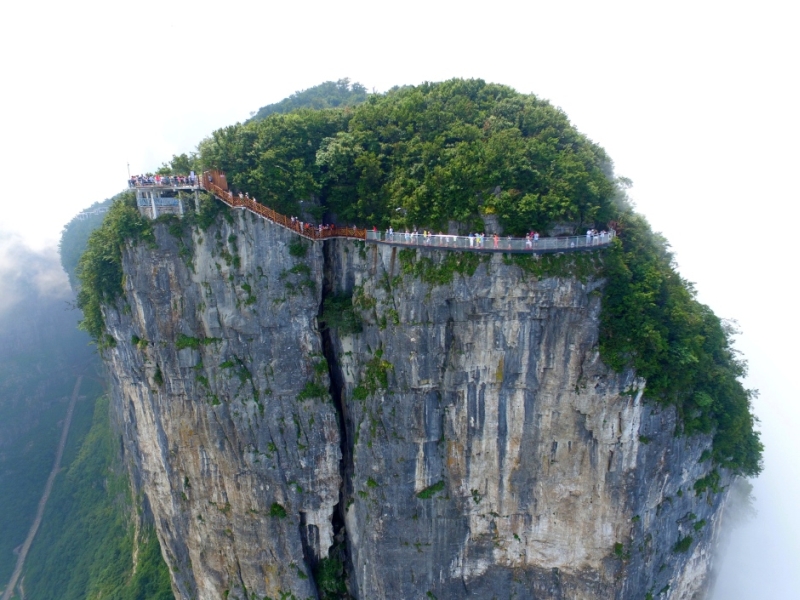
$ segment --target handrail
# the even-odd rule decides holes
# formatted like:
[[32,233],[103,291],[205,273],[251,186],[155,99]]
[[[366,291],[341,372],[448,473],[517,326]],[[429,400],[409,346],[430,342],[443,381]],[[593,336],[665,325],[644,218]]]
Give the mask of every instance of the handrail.
[[485,235],[460,236],[446,234],[382,232],[373,230],[367,232],[367,240],[398,246],[434,247],[455,250],[467,250],[480,252],[547,253],[594,249],[610,245],[617,234],[613,229],[594,235],[561,237],[519,238]]
[[232,208],[239,208],[248,210],[301,236],[314,241],[338,237],[363,240],[367,238],[365,229],[350,227],[337,227],[330,229],[319,229],[305,222],[301,228],[299,221],[293,221],[287,217],[261,204],[250,198],[240,198],[212,182],[204,180],[201,180],[201,187]]
[[481,252],[524,252],[533,254],[596,249],[610,245],[617,233],[612,229],[599,235],[592,235],[563,237],[519,238],[492,236],[461,236],[440,234],[398,233],[380,232],[374,229],[370,231],[361,228],[332,226],[328,229],[321,229],[305,222],[301,228],[300,221],[294,221],[248,197],[238,197],[214,182],[219,174],[205,172],[199,179],[199,186],[230,207],[247,210],[312,241],[341,237],[399,246],[433,247],[455,250],[467,250]]

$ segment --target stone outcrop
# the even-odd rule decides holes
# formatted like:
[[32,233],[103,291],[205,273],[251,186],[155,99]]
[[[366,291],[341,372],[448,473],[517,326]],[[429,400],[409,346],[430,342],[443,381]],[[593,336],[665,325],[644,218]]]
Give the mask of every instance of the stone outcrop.
[[[597,342],[602,281],[560,277],[537,280],[499,255],[483,258],[462,274],[453,269],[445,251],[407,250],[343,240],[310,243],[248,213],[233,212],[206,231],[178,239],[156,224],[156,248],[131,244],[124,250],[125,296],[105,317],[116,344],[105,356],[114,384],[115,406],[136,487],[150,504],[178,598],[301,598],[332,597],[318,572],[321,565],[343,563],[340,574],[353,598],[644,598],[699,599],[705,590],[724,493],[696,494],[693,485],[712,469],[703,456],[709,437],[675,437],[676,412],[643,401],[635,373],[613,373],[600,360]],[[325,327],[319,317],[329,298],[353,302],[356,326]],[[419,261],[437,272],[436,278],[420,276]]]

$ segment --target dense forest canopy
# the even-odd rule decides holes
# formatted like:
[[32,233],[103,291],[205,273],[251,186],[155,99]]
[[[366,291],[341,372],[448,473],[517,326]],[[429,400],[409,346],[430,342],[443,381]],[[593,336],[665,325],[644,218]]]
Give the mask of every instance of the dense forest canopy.
[[476,80],[453,80],[442,83],[396,88],[383,95],[370,95],[365,103],[348,109],[300,110],[218,130],[200,144],[200,164],[227,172],[229,183],[279,211],[293,215],[319,205],[318,218],[325,209],[342,221],[367,225],[445,229],[449,220],[463,223],[465,228],[482,229],[481,215],[496,214],[507,233],[520,234],[529,229],[544,230],[554,222],[572,222],[579,228],[608,221],[613,215],[614,186],[611,161],[603,150],[577,131],[562,112],[536,96],[519,94],[509,87]]
[[[248,192],[259,201],[285,214],[311,214],[366,225],[444,229],[451,220],[481,230],[484,215],[495,215],[508,233],[517,233],[567,222],[578,232],[615,221],[621,225],[620,235],[605,252],[597,276],[604,279],[600,342],[601,358],[613,369],[633,368],[647,380],[645,398],[676,407],[681,419],[678,434],[713,433],[713,463],[739,474],[754,475],[760,471],[762,447],[751,410],[751,393],[740,384],[746,366],[732,347],[732,330],[696,299],[692,286],[678,275],[668,245],[628,203],[624,189],[629,181],[614,176],[612,162],[603,150],[574,128],[564,113],[543,100],[479,80],[455,80],[394,89],[354,106],[316,110],[304,108],[220,129],[200,143],[197,155],[174,157],[169,170],[216,168],[223,170],[234,189]],[[84,311],[83,327],[102,345],[112,342],[104,333],[102,305],[116,301],[122,290],[121,247],[129,239],[152,242],[151,222],[139,217],[132,197],[117,200],[100,228],[91,237],[78,269],[82,285],[78,303]],[[208,226],[222,205],[205,199],[199,216],[187,215],[182,226]]]

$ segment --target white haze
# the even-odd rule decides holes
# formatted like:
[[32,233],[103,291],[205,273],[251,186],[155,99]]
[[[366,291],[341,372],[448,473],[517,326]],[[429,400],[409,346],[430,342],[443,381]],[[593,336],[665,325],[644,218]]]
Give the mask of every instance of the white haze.
[[[799,140],[797,66],[799,51],[796,8],[788,1],[642,3],[630,1],[494,2],[338,2],[272,3],[199,1],[116,3],[79,1],[73,2],[14,3],[4,9],[4,32],[0,45],[4,92],[0,98],[3,139],[0,152],[4,183],[0,229],[15,232],[34,248],[52,247],[62,226],[80,209],[120,191],[128,172],[153,170],[174,153],[191,151],[203,136],[295,91],[345,76],[382,92],[392,86],[453,77],[480,77],[549,99],[614,158],[618,173],[634,180],[633,197],[642,213],[672,242],[683,276],[696,283],[700,298],[723,317],[737,319],[742,332],[738,345],[751,363],[747,385],[762,390],[756,405],[766,446],[764,475],[754,483],[759,517],[733,535],[715,600],[797,597],[800,586],[800,520],[795,505],[800,495],[800,475],[793,444],[800,426],[796,370],[800,337],[797,302],[795,231],[800,222],[797,174]],[[0,279],[0,303],[9,290],[4,277]]]
[[67,300],[72,298],[67,277],[61,266],[56,248],[52,245],[41,249],[31,249],[21,236],[0,231],[0,320],[11,309],[16,307],[22,302],[42,300],[46,301],[57,300]]

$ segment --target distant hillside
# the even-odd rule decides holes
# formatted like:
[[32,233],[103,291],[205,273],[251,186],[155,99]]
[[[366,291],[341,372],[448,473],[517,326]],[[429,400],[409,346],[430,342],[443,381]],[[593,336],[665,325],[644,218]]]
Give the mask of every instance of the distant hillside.
[[76,271],[79,259],[86,247],[86,243],[90,234],[103,223],[104,214],[98,210],[108,208],[117,196],[95,203],[80,213],[89,213],[84,219],[76,215],[71,221],[64,226],[59,244],[59,250],[62,266],[69,278],[70,284],[74,290],[77,284]]
[[41,529],[26,562],[24,587],[26,600],[82,600],[86,598],[114,600],[170,600],[174,598],[167,569],[148,512],[143,523],[134,524],[142,515],[135,510],[128,477],[118,449],[119,440],[110,427],[108,398],[101,396],[97,399],[97,386],[89,389],[91,400],[82,400],[82,433],[73,437],[69,461],[57,479],[58,483],[48,503]]
[[[74,299],[54,253],[33,251],[18,242],[0,237],[0,349],[0,506],[4,507],[0,514],[0,587],[5,586],[16,563],[15,549],[25,540],[52,465],[71,391],[77,376],[94,359],[88,336],[75,328],[80,314],[69,306]],[[81,407],[79,403],[73,423],[73,431],[81,431]]]
[[337,108],[356,105],[363,102],[367,99],[367,89],[361,84],[356,82],[351,84],[349,79],[345,78],[337,81],[328,81],[313,87],[295,93],[279,102],[261,107],[252,118],[251,121],[259,121],[272,114],[284,114],[300,108],[322,109],[327,108]]
[[[34,252],[12,238],[0,235],[0,374],[0,507],[0,595],[6,586],[17,561],[17,549],[23,544],[34,518],[58,445],[70,396],[78,376],[84,374],[61,465],[42,522],[25,563],[22,582],[27,600],[69,599],[126,600],[168,599],[172,597],[168,573],[151,527],[145,519],[137,535],[133,526],[133,501],[115,437],[110,427],[107,400],[97,400],[103,391],[96,354],[87,335],[76,327],[80,315],[73,307],[74,297],[54,251]],[[64,230],[61,247],[77,257],[83,252],[89,234],[103,221],[102,213],[85,220],[74,219]],[[76,261],[62,255],[63,268],[74,278]],[[134,548],[138,548],[136,575],[133,571]],[[92,209],[105,205],[97,202]]]

